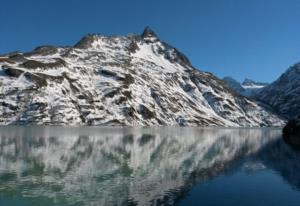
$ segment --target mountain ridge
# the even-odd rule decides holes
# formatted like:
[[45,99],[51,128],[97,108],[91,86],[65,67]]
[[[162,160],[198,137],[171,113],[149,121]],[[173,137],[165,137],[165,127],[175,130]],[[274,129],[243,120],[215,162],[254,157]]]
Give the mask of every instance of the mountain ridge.
[[300,113],[300,97],[299,99],[300,91],[300,63],[297,63],[287,69],[279,78],[263,89],[256,95],[257,99],[272,106],[279,114],[289,119],[296,118]]
[[105,36],[97,34],[88,34],[72,47],[41,46],[30,52],[12,54],[0,57],[0,82],[1,86],[0,101],[2,107],[0,111],[0,124],[45,124],[68,125],[157,125],[208,126],[271,126],[284,124],[282,119],[262,104],[239,95],[232,91],[224,82],[208,72],[203,72],[194,68],[187,57],[174,47],[161,41],[154,31],[147,26],[142,35],[126,36]]
[[242,95],[250,98],[254,98],[262,89],[268,85],[270,84],[268,83],[262,82],[258,82],[250,79],[246,77],[242,83],[229,76],[227,76],[222,79],[224,81],[225,81],[228,86],[236,92]]

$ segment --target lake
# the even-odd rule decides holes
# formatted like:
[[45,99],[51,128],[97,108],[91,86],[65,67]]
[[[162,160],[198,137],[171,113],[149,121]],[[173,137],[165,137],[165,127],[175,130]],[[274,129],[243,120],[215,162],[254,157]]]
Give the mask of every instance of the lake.
[[0,131],[0,205],[10,206],[49,205],[86,205],[90,206],[105,205],[241,205],[271,205],[300,206],[300,153],[292,149],[281,140],[281,130],[275,128],[239,129],[167,127],[93,127],[1,126]]

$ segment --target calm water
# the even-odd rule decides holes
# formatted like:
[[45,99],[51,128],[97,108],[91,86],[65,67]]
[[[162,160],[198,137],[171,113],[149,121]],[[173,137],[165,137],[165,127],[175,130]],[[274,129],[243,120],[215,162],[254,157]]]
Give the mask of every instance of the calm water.
[[300,206],[300,153],[289,148],[280,138],[281,133],[280,129],[228,129],[164,127],[160,128],[107,128],[85,127],[74,128],[62,127],[0,127],[0,205],[10,206],[19,205],[25,206],[30,205],[92,205],[183,205],[271,205]]

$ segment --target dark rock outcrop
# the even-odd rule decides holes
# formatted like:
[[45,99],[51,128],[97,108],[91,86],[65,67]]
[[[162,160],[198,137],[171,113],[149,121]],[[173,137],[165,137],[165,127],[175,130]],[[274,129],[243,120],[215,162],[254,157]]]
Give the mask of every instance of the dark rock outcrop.
[[146,38],[153,37],[158,38],[158,37],[154,31],[148,26],[144,29],[144,30],[141,36],[142,38]]
[[46,56],[48,55],[52,55],[58,52],[58,48],[54,46],[48,45],[43,45],[45,46],[40,46],[34,49],[32,52],[28,52],[24,54],[25,56],[38,55]]
[[7,75],[11,77],[15,77],[18,78],[23,72],[24,74],[24,71],[20,69],[15,68],[5,65],[3,65],[2,68]]
[[283,129],[283,137],[286,142],[293,147],[297,149],[300,149],[300,119],[291,119],[285,126]]
[[66,65],[66,63],[63,59],[59,58],[54,58],[55,62],[46,63],[34,60],[29,60],[23,63],[22,66],[28,69],[45,68],[53,68],[62,67]]
[[86,49],[90,47],[93,42],[97,39],[97,35],[95,34],[88,34],[82,38],[79,42],[75,44],[74,48],[82,49]]

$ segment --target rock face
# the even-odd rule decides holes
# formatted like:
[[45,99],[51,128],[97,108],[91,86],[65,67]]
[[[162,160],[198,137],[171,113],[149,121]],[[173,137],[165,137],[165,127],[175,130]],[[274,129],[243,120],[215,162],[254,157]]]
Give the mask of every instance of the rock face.
[[85,36],[74,47],[64,48],[49,46],[39,47],[32,52],[5,55],[0,57],[0,124],[42,124],[65,125],[188,125],[243,126],[267,126],[282,125],[283,121],[269,109],[258,103],[233,92],[224,82],[210,73],[200,71],[193,68],[188,58],[175,48],[161,41],[148,26],[142,35],[130,36],[107,36],[92,34]]
[[229,77],[224,77],[223,80],[232,90],[239,94],[243,95],[245,91],[245,90],[242,86],[240,82],[231,77],[227,76]]
[[236,92],[242,95],[247,97],[251,97],[251,98],[257,95],[262,89],[268,85],[268,83],[265,83],[257,82],[247,78],[241,83],[231,77],[225,77],[224,76],[223,81],[225,81],[228,86]]
[[283,129],[283,137],[286,142],[292,146],[298,149],[300,149],[300,120],[299,118],[297,119],[292,119],[287,123]]
[[296,116],[300,114],[300,106],[299,108],[300,102],[300,62],[291,67],[275,81],[271,84],[263,89],[262,91],[257,94],[257,99],[258,99],[270,105],[280,114],[289,119],[295,118]]

